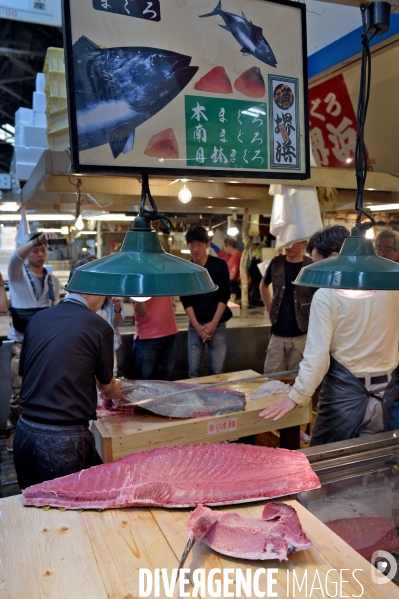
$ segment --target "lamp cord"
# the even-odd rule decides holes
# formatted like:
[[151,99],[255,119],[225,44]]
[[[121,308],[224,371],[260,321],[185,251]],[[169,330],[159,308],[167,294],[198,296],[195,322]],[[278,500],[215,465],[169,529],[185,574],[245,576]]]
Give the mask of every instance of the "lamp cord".
[[[376,33],[368,36],[367,32],[366,13],[366,7],[362,4],[361,11],[363,30],[361,38],[362,47],[361,70],[359,96],[357,110],[357,127],[358,129],[355,152],[355,164],[357,184],[357,190],[355,207],[358,213],[356,223],[356,225],[367,230],[376,224],[374,218],[369,214],[363,210],[363,202],[364,190],[368,166],[368,157],[364,139],[364,132],[367,112],[370,94],[371,70],[371,63],[370,42]],[[361,223],[362,216],[365,216],[370,222]]]
[[[149,180],[148,173],[142,173],[141,207],[140,210],[139,215],[148,219],[151,221],[160,220],[164,226],[169,232],[172,228],[172,222],[166,214],[158,212],[157,206],[149,188]],[[152,207],[152,210],[145,207],[147,197]]]

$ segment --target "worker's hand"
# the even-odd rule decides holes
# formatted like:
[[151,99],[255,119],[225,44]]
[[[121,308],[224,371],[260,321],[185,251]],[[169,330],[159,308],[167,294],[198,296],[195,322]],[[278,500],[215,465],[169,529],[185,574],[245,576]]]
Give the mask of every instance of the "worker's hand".
[[44,232],[40,234],[36,242],[36,239],[33,240],[34,243],[46,244],[48,241],[48,240],[57,239],[57,234],[52,232]]
[[113,296],[115,297],[111,297],[111,302],[114,304],[115,312],[121,312],[123,305],[123,300],[121,297],[117,297]]
[[285,396],[258,414],[258,415],[266,420],[273,418],[273,422],[281,418],[296,408],[298,404],[296,403],[287,396]]
[[117,379],[114,379],[114,384],[112,389],[106,394],[109,398],[119,400],[124,399],[124,397],[121,390],[121,380]]
[[208,340],[210,339],[210,338],[207,331],[206,330],[206,325],[202,325],[198,324],[198,325],[195,329],[202,342],[204,343]]

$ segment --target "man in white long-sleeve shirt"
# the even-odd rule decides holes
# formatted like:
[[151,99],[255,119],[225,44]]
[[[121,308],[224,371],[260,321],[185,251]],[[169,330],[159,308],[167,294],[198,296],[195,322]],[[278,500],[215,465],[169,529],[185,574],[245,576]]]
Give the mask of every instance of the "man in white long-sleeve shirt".
[[393,411],[396,392],[395,378],[392,374],[399,362],[399,291],[378,291],[370,297],[359,299],[351,299],[332,289],[319,289],[314,295],[311,307],[307,341],[298,376],[290,393],[259,414],[264,418],[277,420],[300,405],[307,406],[318,385],[323,381],[319,397],[318,412],[310,445],[327,443],[392,429],[394,417]]
[[12,323],[8,338],[14,342],[11,351],[10,378],[12,392],[7,423],[8,438],[6,447],[11,453],[13,445],[13,432],[19,416],[20,391],[22,380],[18,373],[20,352],[26,326],[29,319],[35,311],[57,304],[59,300],[59,282],[57,278],[48,274],[44,266],[47,256],[46,242],[57,237],[54,233],[31,234],[22,245],[11,255],[8,267],[10,298],[10,309],[12,316]]

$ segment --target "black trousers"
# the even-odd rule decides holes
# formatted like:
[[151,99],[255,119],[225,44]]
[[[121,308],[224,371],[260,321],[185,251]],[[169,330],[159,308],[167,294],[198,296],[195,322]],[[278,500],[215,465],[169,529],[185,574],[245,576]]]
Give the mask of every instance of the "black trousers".
[[96,454],[93,435],[86,426],[60,426],[46,425],[32,422],[20,415],[15,431],[15,435],[13,443],[13,455],[19,486],[23,489],[42,482],[71,474],[90,467],[96,464]]

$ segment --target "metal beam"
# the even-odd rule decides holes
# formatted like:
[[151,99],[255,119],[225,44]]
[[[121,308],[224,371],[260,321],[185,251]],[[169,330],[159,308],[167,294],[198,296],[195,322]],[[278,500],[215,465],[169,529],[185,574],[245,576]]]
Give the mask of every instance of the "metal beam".
[[23,97],[12,90],[10,90],[7,86],[0,83],[0,89],[4,90],[3,91],[16,98],[20,101],[26,103],[24,104],[30,105],[30,102],[29,102]]
[[35,58],[40,59],[45,57],[45,51],[37,52],[30,50],[26,50],[11,48],[0,46],[0,55],[7,56],[25,56],[29,58]]
[[19,77],[5,78],[0,78],[0,83],[4,85],[10,84],[13,83],[21,83],[27,81],[31,81],[35,76],[33,73],[32,75]]
[[20,69],[32,74],[32,75],[36,76],[36,71],[27,63],[22,60],[18,59],[14,56],[9,55],[8,57],[10,61],[11,62],[16,66],[20,68]]
[[7,117],[12,122],[14,122],[15,118],[15,116],[10,114],[11,113],[6,112],[4,109],[0,108],[0,113]]

